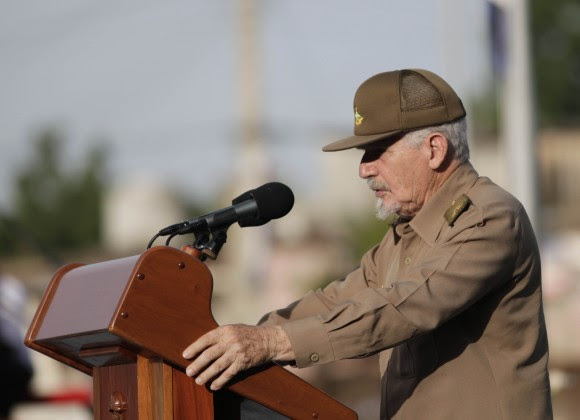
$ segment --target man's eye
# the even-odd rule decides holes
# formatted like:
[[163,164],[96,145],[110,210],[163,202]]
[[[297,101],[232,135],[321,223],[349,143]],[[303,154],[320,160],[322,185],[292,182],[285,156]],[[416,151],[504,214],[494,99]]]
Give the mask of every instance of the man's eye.
[[369,149],[365,150],[362,160],[363,163],[366,162],[374,161],[380,158],[383,153],[385,152],[386,148],[372,148],[374,149]]

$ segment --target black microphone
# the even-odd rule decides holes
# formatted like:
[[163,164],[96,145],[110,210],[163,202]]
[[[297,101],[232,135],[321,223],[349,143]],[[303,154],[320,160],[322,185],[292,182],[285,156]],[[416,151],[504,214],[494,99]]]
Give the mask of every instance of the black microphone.
[[232,206],[169,226],[159,231],[158,236],[178,234],[185,234],[195,232],[202,228],[211,230],[217,228],[226,228],[236,222],[242,227],[263,225],[271,220],[285,216],[292,209],[294,202],[294,196],[292,190],[287,186],[278,182],[271,182],[244,193],[232,200]]

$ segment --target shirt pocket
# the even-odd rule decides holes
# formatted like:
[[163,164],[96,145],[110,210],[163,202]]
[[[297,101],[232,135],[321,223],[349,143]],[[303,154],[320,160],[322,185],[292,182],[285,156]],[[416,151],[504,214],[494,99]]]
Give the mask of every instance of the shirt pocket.
[[436,368],[438,361],[438,354],[433,332],[428,332],[417,336],[401,344],[394,348],[388,367],[389,374],[393,374],[402,378],[408,378],[424,376],[430,373]]

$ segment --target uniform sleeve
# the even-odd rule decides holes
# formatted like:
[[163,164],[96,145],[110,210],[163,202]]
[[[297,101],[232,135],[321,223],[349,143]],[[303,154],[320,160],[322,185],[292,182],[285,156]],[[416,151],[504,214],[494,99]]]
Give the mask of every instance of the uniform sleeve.
[[379,245],[366,252],[361,261],[361,266],[342,279],[334,281],[322,289],[308,292],[305,296],[284,308],[265,314],[258,323],[260,325],[278,325],[326,313],[332,310],[338,305],[363,290],[369,287],[376,287],[374,280],[376,277],[376,257]]
[[311,291],[298,300],[292,303],[285,308],[268,313],[263,316],[258,323],[260,325],[278,325],[326,313],[331,311],[339,304],[352,297],[362,290],[372,287],[378,287],[373,279],[377,279],[377,264],[376,260],[379,249],[382,244],[374,246],[374,247],[363,255],[360,267],[355,270],[342,279],[334,281],[322,289]]
[[296,356],[296,366],[301,367],[364,355],[395,346],[411,338],[416,334],[434,329],[450,318],[463,311],[491,291],[512,278],[521,230],[519,214],[502,208],[496,209],[484,217],[479,210],[474,209],[462,215],[455,226],[451,228],[411,267],[404,277],[385,287],[369,287],[362,289],[325,313],[282,324],[289,337]]

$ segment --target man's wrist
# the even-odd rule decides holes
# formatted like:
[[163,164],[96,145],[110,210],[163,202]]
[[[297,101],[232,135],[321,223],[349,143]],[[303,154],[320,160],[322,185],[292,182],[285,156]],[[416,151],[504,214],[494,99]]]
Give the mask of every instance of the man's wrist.
[[290,340],[288,336],[281,326],[262,326],[265,330],[265,336],[267,341],[266,345],[270,350],[271,360],[281,362],[286,362],[294,360],[295,357],[292,348]]

